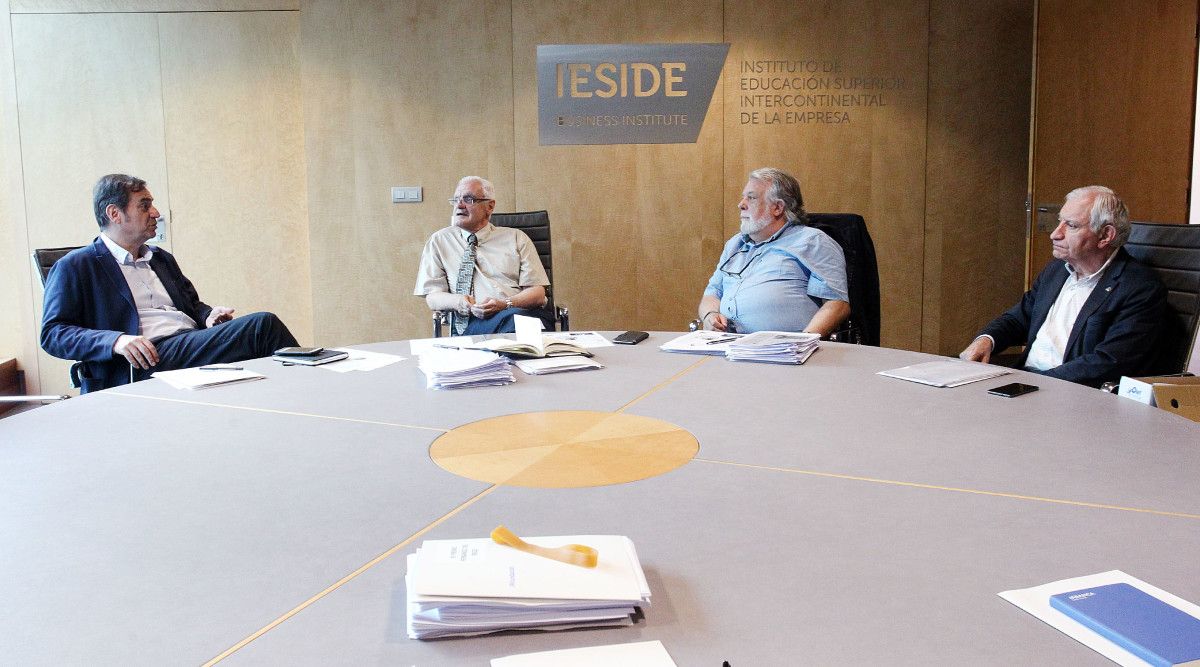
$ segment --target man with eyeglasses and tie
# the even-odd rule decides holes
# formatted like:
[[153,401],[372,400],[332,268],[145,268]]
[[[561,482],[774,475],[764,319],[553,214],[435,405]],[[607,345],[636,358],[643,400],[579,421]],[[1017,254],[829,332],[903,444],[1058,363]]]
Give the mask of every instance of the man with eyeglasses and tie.
[[795,178],[777,168],[762,168],[751,172],[738,206],[741,220],[740,232],[728,241],[700,302],[698,312],[705,329],[743,333],[768,330],[817,333],[826,338],[850,315],[845,260],[840,246],[824,232],[807,226],[801,190]]
[[549,281],[533,243],[525,233],[516,229],[496,226],[489,222],[495,205],[494,188],[490,182],[477,176],[467,176],[459,181],[453,198],[449,200],[453,207],[450,226],[437,231],[428,240],[421,256],[414,295],[423,296],[431,311],[451,311],[454,335],[471,335],[514,332],[513,315],[539,316],[547,330],[554,329],[554,316],[546,307],[546,291]]

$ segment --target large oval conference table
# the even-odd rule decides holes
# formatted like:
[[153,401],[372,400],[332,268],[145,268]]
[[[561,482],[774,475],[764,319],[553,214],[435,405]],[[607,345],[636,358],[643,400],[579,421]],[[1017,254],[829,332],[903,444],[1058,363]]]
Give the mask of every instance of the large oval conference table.
[[[403,355],[406,360],[374,371],[342,373],[257,359],[244,364],[268,379],[187,392],[153,380],[84,396],[0,420],[0,664],[487,665],[490,658],[526,652],[660,639],[678,665],[1094,665],[1109,661],[997,596],[997,592],[1117,569],[1193,602],[1200,602],[1200,424],[1127,399],[1026,372],[943,390],[875,374],[937,357],[906,351],[825,343],[804,366],[778,366],[662,352],[657,346],[679,334],[657,333],[639,345],[595,349],[603,370],[518,378],[511,386],[429,391],[406,341],[363,345],[359,349]],[[404,559],[426,539],[485,537],[500,523],[522,536],[620,534],[633,539],[652,591],[652,602],[632,627],[421,641],[406,638]],[[479,454],[514,483],[483,481],[449,471],[430,457],[434,441],[486,419],[518,415],[475,427]],[[664,463],[658,437],[621,438],[624,416],[660,420],[699,444],[693,457]],[[1037,384],[1041,390],[1012,400],[987,394],[987,388],[1013,381]],[[624,483],[577,486],[580,481],[636,476],[644,463],[652,476]]]

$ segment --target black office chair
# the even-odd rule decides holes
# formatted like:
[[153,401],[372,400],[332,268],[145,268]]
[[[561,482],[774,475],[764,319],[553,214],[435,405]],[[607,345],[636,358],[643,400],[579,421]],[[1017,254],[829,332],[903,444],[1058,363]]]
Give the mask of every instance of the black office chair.
[[808,225],[827,234],[841,246],[846,262],[848,289],[852,314],[844,324],[830,336],[830,340],[866,345],[879,346],[881,325],[879,276],[875,249],[862,215],[846,213],[809,213]]
[[1168,318],[1159,346],[1160,354],[1155,365],[1157,374],[1179,373],[1186,370],[1197,335],[1197,325],[1200,320],[1200,225],[1143,223],[1134,222],[1130,236],[1124,247],[1132,257],[1154,270],[1168,290]]
[[[69,247],[40,249],[35,249],[31,255],[34,267],[37,271],[42,286],[44,289],[46,279],[53,264],[78,246]],[[0,403],[32,403],[39,402],[43,403],[64,400],[71,397],[68,395],[19,395],[0,397]],[[70,377],[73,388],[80,388],[79,371],[81,366],[80,362],[75,362],[70,369]]]
[[[560,331],[569,331],[569,311],[567,307],[554,305],[553,290],[554,282],[552,264],[552,249],[548,211],[541,211],[506,213],[492,213],[491,222],[497,226],[515,228],[524,232],[533,242],[551,285],[546,288],[547,303],[545,307],[553,313]],[[443,326],[449,327],[455,314],[451,311],[435,311],[433,315],[434,337],[442,337]]]
[[[46,280],[54,264],[60,259],[72,251],[82,246],[67,247],[39,249],[34,250],[31,257],[40,279],[41,285],[44,290]],[[81,388],[79,373],[82,367],[82,362],[76,362],[71,365],[69,373],[72,388]]]

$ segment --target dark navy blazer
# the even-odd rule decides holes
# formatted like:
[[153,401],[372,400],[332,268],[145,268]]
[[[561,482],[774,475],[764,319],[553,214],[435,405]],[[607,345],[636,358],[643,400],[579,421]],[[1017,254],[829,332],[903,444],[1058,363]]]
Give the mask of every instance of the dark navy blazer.
[[[139,335],[139,318],[134,300],[121,269],[103,241],[98,236],[92,244],[72,251],[54,264],[46,280],[42,327],[40,339],[43,349],[55,357],[84,362],[81,377],[87,391],[129,383],[129,364],[124,358],[113,353],[113,347],[120,334]],[[185,313],[203,329],[211,307],[200,301],[194,286],[182,273],[172,254],[155,247],[150,264],[177,308]]]
[[[1136,261],[1122,247],[1085,303],[1074,324],[1067,342],[1062,365],[1045,371],[1046,375],[1093,386],[1128,375],[1133,376],[1155,372],[1156,342],[1166,320],[1166,290],[1154,272]],[[1068,276],[1068,270],[1064,262],[1054,259],[1039,275],[1020,302],[991,322],[979,333],[990,335],[995,341],[993,355],[1012,345],[1024,344],[1026,348],[1019,361],[1022,367],[1037,335]]]

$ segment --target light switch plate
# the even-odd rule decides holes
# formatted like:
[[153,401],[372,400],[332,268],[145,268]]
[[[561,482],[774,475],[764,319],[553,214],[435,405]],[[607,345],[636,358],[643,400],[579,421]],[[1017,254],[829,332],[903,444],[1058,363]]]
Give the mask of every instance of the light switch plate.
[[166,215],[159,217],[156,221],[156,235],[147,241],[148,244],[158,246],[165,246],[169,245],[169,221]]
[[392,203],[417,203],[423,200],[422,186],[401,186],[401,187],[391,187],[391,197]]

